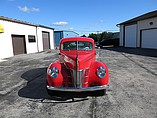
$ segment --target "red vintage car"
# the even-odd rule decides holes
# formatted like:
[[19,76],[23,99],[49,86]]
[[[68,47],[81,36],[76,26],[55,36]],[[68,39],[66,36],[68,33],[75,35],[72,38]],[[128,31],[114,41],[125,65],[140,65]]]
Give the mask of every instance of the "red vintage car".
[[50,95],[52,91],[65,92],[84,92],[101,91],[99,90],[104,91],[104,95],[108,87],[109,81],[109,72],[107,66],[102,62],[100,62],[96,61],[96,52],[94,42],[94,40],[90,38],[76,37],[74,38],[65,38],[60,41],[60,45],[59,50],[60,50],[59,57],[60,62],[55,62],[50,64],[47,70],[47,75],[46,79],[47,81],[47,90]]

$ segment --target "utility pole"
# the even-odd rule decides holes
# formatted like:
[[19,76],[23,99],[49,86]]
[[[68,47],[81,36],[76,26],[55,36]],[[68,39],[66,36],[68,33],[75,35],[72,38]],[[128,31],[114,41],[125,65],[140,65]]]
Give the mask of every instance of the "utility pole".
[[99,31],[97,31],[97,42],[99,42],[99,38],[98,37]]

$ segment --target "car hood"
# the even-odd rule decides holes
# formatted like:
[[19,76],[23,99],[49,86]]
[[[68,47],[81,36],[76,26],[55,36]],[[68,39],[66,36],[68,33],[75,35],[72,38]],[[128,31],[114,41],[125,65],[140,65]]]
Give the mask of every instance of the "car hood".
[[[70,52],[66,53],[65,56],[64,60],[67,66],[72,69],[76,69],[77,68],[79,70],[86,69],[84,68],[89,68],[89,67],[91,63],[91,62],[95,60],[95,56],[93,52],[89,51],[77,51],[73,52],[72,53]],[[76,67],[76,63],[77,65],[79,67]]]

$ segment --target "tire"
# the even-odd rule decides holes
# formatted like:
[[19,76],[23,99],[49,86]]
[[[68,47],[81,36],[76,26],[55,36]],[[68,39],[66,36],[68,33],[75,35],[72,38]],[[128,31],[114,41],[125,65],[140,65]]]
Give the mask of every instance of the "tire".
[[91,96],[95,96],[96,97],[106,95],[106,89],[102,90],[94,91],[91,93]]
[[47,93],[51,96],[51,90],[47,89],[47,87],[48,83],[46,79],[46,89]]
[[56,91],[49,90],[47,87],[48,83],[46,79],[46,90],[48,94],[48,95],[52,96],[56,96]]
[[62,97],[62,96],[61,92],[57,91],[50,90],[46,88],[48,95],[58,97]]
[[60,91],[49,90],[47,87],[48,83],[46,79],[46,90],[48,94],[49,95],[55,97],[53,96],[58,97],[63,97],[64,95],[64,93]]

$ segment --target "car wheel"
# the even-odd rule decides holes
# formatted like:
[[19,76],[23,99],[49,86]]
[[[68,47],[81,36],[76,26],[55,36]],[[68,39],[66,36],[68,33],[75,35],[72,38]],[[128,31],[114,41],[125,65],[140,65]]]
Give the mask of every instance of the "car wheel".
[[[63,97],[64,95],[65,94],[60,91],[56,91],[47,89],[47,87],[46,88],[46,92],[47,90],[48,95],[58,97]],[[46,87],[48,85],[48,83],[46,79]]]
[[91,93],[91,96],[95,96],[96,97],[106,95],[106,89],[102,90],[94,91]]
[[47,88],[48,83],[46,79],[46,90],[48,94],[48,95],[53,96],[57,96],[58,94],[58,92],[57,91],[53,91],[48,89]]
[[48,83],[46,79],[46,89],[47,93],[51,96],[51,90],[47,89],[47,87]]
[[50,90],[46,88],[47,92],[50,96],[52,95]]

